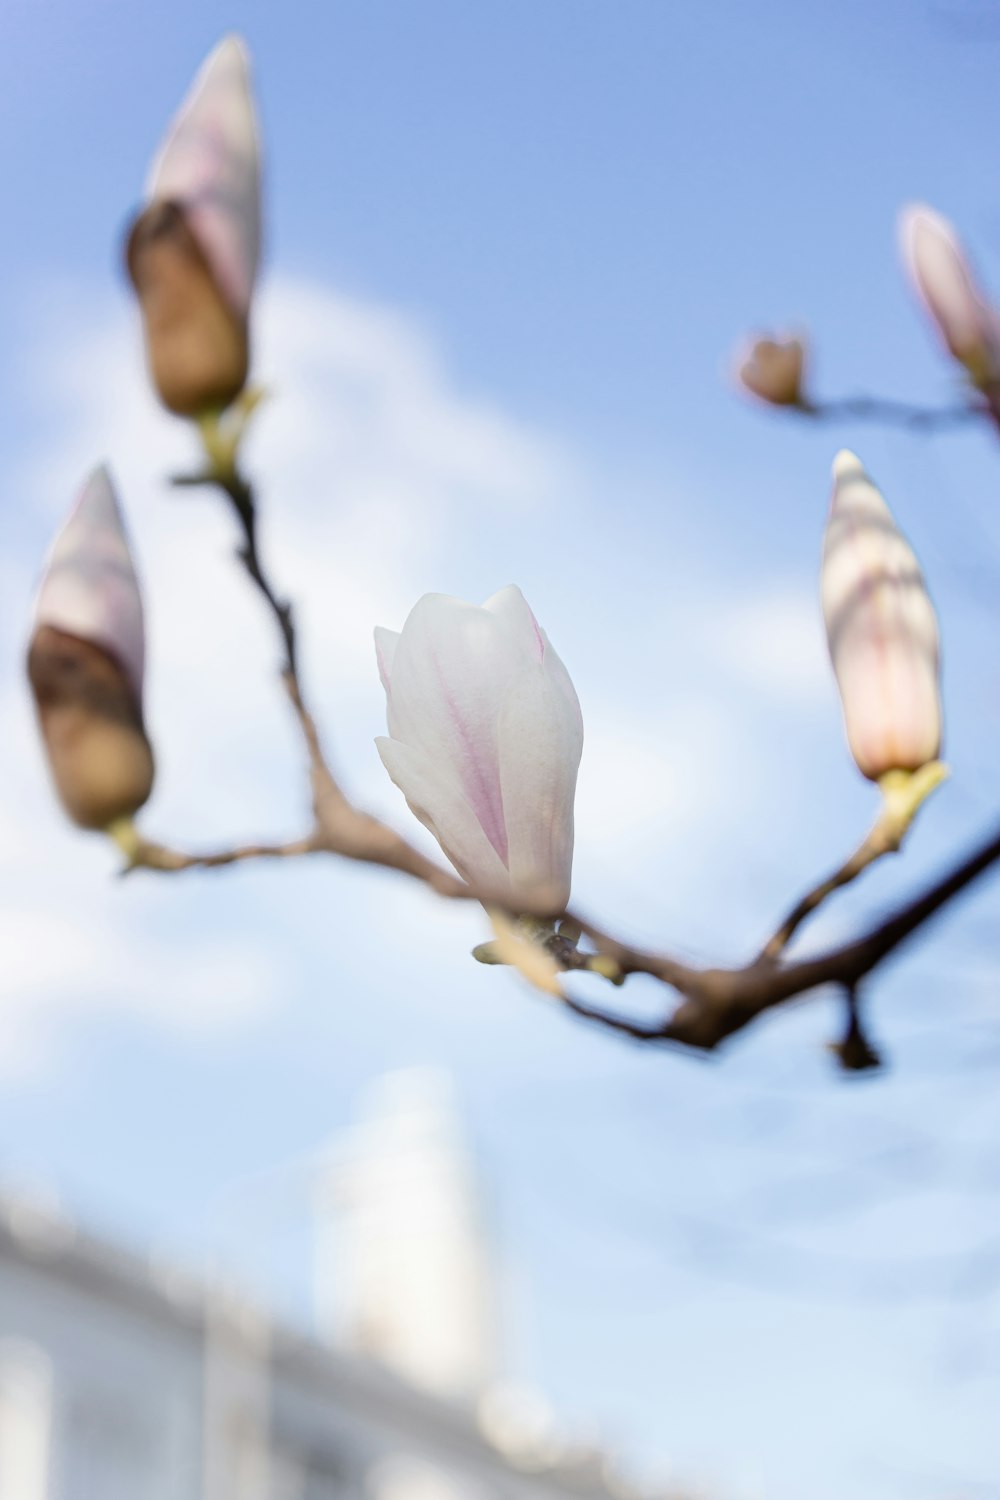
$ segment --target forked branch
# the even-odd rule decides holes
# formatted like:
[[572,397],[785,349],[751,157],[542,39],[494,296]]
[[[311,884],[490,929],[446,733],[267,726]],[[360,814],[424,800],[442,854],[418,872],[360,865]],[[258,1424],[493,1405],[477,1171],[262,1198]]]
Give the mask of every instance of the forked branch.
[[[848,1000],[848,1024],[844,1040],[835,1049],[845,1067],[877,1067],[878,1059],[861,1032],[857,1009],[857,987],[900,946],[1000,858],[1000,829],[919,894],[856,940],[814,958],[786,961],[784,951],[794,932],[829,894],[857,876],[874,858],[899,847],[900,828],[884,814],[862,845],[840,869],[801,898],[751,963],[737,968],[695,968],[669,955],[634,948],[573,913],[521,912],[507,914],[528,924],[561,971],[590,970],[619,984],[633,974],[648,974],[675,992],[680,999],[660,1020],[642,1021],[586,1002],[558,988],[560,1003],[579,1018],[637,1041],[709,1051],[768,1012],[829,984],[841,988]],[[330,768],[314,718],[306,703],[298,669],[294,611],[272,585],[259,553],[252,486],[240,475],[234,458],[239,435],[220,438],[218,425],[203,434],[210,465],[203,473],[181,479],[180,484],[216,484],[230,501],[243,535],[238,557],[274,618],[284,646],[282,679],[308,755],[314,824],[309,834],[286,843],[249,845],[207,854],[183,854],[132,834],[118,838],[128,857],[128,867],[170,872],[223,866],[246,860],[293,857],[323,852],[400,871],[421,881],[442,896],[497,906],[494,896],[476,889],[427,857],[387,825],[352,804]],[[589,940],[589,950],[578,947],[579,937]],[[937,766],[933,784],[945,773]]]

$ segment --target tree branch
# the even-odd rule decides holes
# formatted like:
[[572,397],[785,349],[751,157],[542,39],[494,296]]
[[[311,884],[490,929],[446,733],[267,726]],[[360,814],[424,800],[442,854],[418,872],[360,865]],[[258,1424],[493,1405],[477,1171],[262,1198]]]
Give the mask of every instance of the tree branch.
[[354,860],[385,866],[419,879],[443,896],[466,897],[470,891],[464,881],[428,858],[387,825],[352,804],[337,781],[325,755],[316,723],[306,703],[299,673],[293,605],[279,596],[269,578],[258,550],[256,505],[252,487],[239,470],[236,457],[239,439],[252,402],[243,414],[234,417],[234,432],[224,433],[217,415],[206,418],[200,426],[209,466],[205,471],[173,481],[186,486],[215,485],[226,495],[240,526],[243,538],[236,555],[276,621],[285,651],[281,677],[305,744],[309,762],[315,828],[307,838],[282,846],[253,846],[210,855],[184,854],[141,839],[130,857],[129,868],[143,867],[163,871],[179,871],[193,867],[218,866],[256,857],[324,851]]
[[[903,942],[1000,858],[1000,832],[992,833],[983,845],[898,911],[857,940],[819,957],[783,963],[783,950],[798,926],[828,895],[854,877],[878,856],[899,846],[900,828],[880,820],[858,850],[837,872],[803,896],[753,961],[740,968],[694,968],[666,954],[648,952],[629,946],[572,912],[507,912],[510,917],[545,919],[531,940],[541,942],[564,972],[591,970],[618,984],[632,974],[647,974],[676,991],[680,1002],[660,1021],[645,1022],[589,1004],[562,992],[562,1005],[579,1018],[644,1043],[673,1044],[707,1052],[769,1011],[830,983],[841,987],[848,998],[848,1025],[843,1041],[834,1047],[846,1067],[877,1066],[879,1060],[861,1030],[857,1007],[857,986]],[[293,609],[273,588],[258,552],[254,493],[235,465],[236,440],[220,441],[217,427],[203,431],[211,468],[180,483],[215,483],[229,499],[244,534],[238,556],[276,621],[284,646],[283,682],[308,755],[315,825],[310,835],[285,844],[244,846],[210,854],[183,854],[134,836],[131,850],[123,838],[130,866],[169,871],[222,866],[254,858],[277,858],[324,852],[401,871],[444,896],[504,909],[493,893],[476,889],[422,854],[391,828],[351,804],[328,764],[314,718],[306,704],[299,675]],[[814,409],[814,415],[845,413],[895,419],[922,426],[969,419],[991,408],[964,407],[947,413],[928,413],[867,397]],[[595,951],[579,950],[576,939],[585,934]]]
[[[581,1018],[643,1042],[676,1043],[708,1052],[768,1011],[827,984],[838,984],[853,996],[861,982],[910,937],[977,878],[1000,860],[1000,832],[997,828],[986,840],[923,892],[858,939],[826,954],[784,965],[762,956],[744,968],[692,970],[671,960],[653,961],[648,968],[636,962],[629,971],[654,973],[681,992],[683,999],[674,1011],[659,1022],[640,1022],[566,996],[565,1007]],[[614,945],[626,966],[628,950]]]
[[961,426],[990,414],[989,405],[975,399],[955,406],[940,408],[924,408],[895,399],[864,395],[815,402],[809,401],[794,409],[819,420],[862,420],[903,427],[910,430],[928,433]]

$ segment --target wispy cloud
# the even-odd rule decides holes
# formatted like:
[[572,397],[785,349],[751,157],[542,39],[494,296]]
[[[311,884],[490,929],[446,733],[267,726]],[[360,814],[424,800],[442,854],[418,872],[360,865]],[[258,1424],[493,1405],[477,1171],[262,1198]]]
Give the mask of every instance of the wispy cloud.
[[[585,462],[555,439],[462,388],[427,330],[390,309],[345,298],[315,283],[275,280],[262,300],[257,370],[271,393],[248,443],[248,462],[259,484],[262,533],[275,578],[298,602],[305,679],[321,724],[330,727],[336,763],[356,796],[424,838],[381,771],[372,743],[385,718],[370,639],[374,623],[399,626],[417,597],[449,576],[482,576],[481,537],[491,524],[500,550],[488,567],[492,588],[512,580],[520,559],[535,567],[556,555],[560,538],[589,524]],[[155,836],[195,846],[297,834],[309,817],[301,749],[277,682],[278,646],[271,624],[232,558],[235,530],[215,494],[168,488],[163,478],[196,463],[191,434],[159,409],[147,392],[137,331],[128,306],[67,284],[28,310],[34,326],[25,368],[0,370],[23,410],[25,439],[11,481],[19,505],[5,520],[1,624],[10,642],[23,640],[39,558],[83,476],[98,459],[109,458],[123,497],[145,583],[149,625],[148,719],[158,759],[157,788],[143,823]],[[764,765],[760,739],[771,712],[799,719],[830,688],[817,612],[808,591],[766,583],[735,597],[728,579],[704,580],[695,632],[658,593],[651,637],[636,648],[633,616],[597,607],[609,588],[598,548],[574,562],[572,591],[554,563],[556,618],[544,622],[579,671],[587,733],[578,807],[579,901],[593,910],[626,898],[633,914],[663,915],[698,942],[707,866],[746,817],[747,797]],[[11,978],[0,987],[0,1064],[38,1063],[67,1024],[85,1015],[131,1011],[168,1027],[213,1030],[262,1017],[278,956],[257,885],[241,884],[239,902],[213,901],[217,928],[191,881],[174,883],[168,937],[156,915],[165,893],[150,882],[126,905],[111,882],[113,854],[64,825],[50,795],[16,648],[0,673],[11,805],[0,861],[0,896],[18,919],[9,936]],[[441,953],[443,917],[436,936],[422,916],[410,938],[426,956]],[[370,922],[401,921],[399,899],[371,902]],[[649,683],[647,657],[661,634],[671,647]],[[617,658],[622,680],[600,675]],[[156,998],[183,992],[178,1004]]]
[[824,638],[817,586],[763,576],[752,590],[732,600],[716,614],[711,635],[711,645],[721,666],[753,689],[779,698],[808,699],[812,702],[834,701],[835,691]]
[[[156,407],[147,393],[130,309],[70,284],[50,291],[30,343],[30,367],[0,372],[30,416],[31,437],[14,462],[18,511],[5,524],[2,620],[9,649],[0,672],[9,806],[4,810],[0,854],[0,1067],[8,1076],[36,1074],[80,1017],[134,1013],[157,1024],[205,1036],[264,1015],[276,984],[271,941],[253,920],[214,933],[195,918],[195,894],[173,911],[184,933],[181,945],[156,920],[153,889],[125,900],[113,881],[114,853],[63,824],[50,794],[20,663],[37,566],[50,535],[92,463],[107,456],[118,481],[145,581],[150,645],[148,716],[159,760],[158,785],[147,823],[167,836],[206,844],[299,825],[307,815],[302,759],[276,683],[277,647],[269,622],[230,556],[236,535],[213,495],[163,489],[162,477],[195,462],[189,434]],[[318,285],[276,281],[263,298],[259,323],[259,378],[275,393],[252,440],[251,464],[260,482],[263,528],[276,576],[301,598],[305,668],[319,711],[335,716],[339,747],[363,786],[374,786],[377,773],[371,742],[385,714],[373,664],[371,630],[379,620],[400,621],[423,588],[430,559],[441,552],[459,507],[490,506],[523,516],[546,506],[565,481],[567,459],[554,444],[490,404],[460,392],[427,332],[396,313],[338,296]]]

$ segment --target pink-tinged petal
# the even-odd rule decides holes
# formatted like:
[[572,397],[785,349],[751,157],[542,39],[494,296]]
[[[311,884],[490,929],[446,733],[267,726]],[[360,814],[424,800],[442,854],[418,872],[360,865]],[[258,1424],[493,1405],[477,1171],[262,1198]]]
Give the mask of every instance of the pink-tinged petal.
[[499,733],[501,786],[506,816],[509,873],[512,889],[528,905],[563,911],[569,898],[574,833],[573,808],[583,737],[578,704],[570,701],[543,665],[526,667],[512,682],[501,711]]
[[186,221],[199,244],[223,296],[239,316],[246,318],[257,270],[260,247],[260,173],[258,136],[250,83],[248,54],[240,38],[229,35],[218,45],[203,64],[170,129],[151,172],[148,189],[149,201],[173,201],[183,206]]
[[969,260],[951,223],[925,205],[910,205],[900,214],[900,243],[904,261],[916,289],[951,354],[968,369],[974,380],[981,384],[1000,379],[1000,328],[997,315],[979,288]]
[[380,680],[388,698],[391,693],[390,680],[396,647],[400,638],[399,633],[377,625],[374,630],[375,648]]
[[490,842],[502,860],[506,861],[507,843],[497,757],[497,720],[503,695],[522,658],[496,619],[483,609],[445,595],[425,595],[413,609],[404,626],[393,659],[392,689],[389,701],[389,724],[391,736],[422,751],[437,765],[447,768],[456,786],[474,810]]
[[527,908],[562,909],[568,897],[573,837],[573,798],[582,742],[582,721],[577,698],[567,673],[517,588],[510,586],[479,607],[445,595],[427,595],[416,604],[398,638],[390,634],[380,653],[391,739],[378,741],[383,761],[421,820],[430,828],[458,868],[499,898]]
[[567,671],[517,586],[510,585],[495,594],[481,607],[491,613],[506,630],[512,648],[519,651],[532,663],[543,662],[549,676],[571,705],[582,734],[582,718],[578,698]]
[[102,465],[89,476],[64,526],[55,539],[46,562],[35,609],[35,627],[47,625],[103,648],[123,668],[139,704],[141,700],[144,668],[144,633],[142,601],[118,501],[107,468]]
[[514,585],[509,585],[491,596],[482,607],[492,615],[504,629],[512,645],[523,653],[529,661],[541,662],[544,652],[544,636],[520,589]]
[[576,727],[582,742],[583,728],[582,711],[576,691],[566,667],[552,646],[545,632],[541,631],[544,649],[543,667],[553,687],[560,693],[568,708],[570,720]]
[[458,789],[448,767],[437,764],[421,751],[388,737],[378,737],[375,744],[390,777],[405,797],[412,812],[434,836],[458,871],[477,888],[503,902],[509,901],[510,885],[506,868],[484,831],[476,813]]
[[940,749],[939,643],[936,617],[916,558],[894,522],[886,503],[854,455],[844,450],[835,459],[833,496],[824,544],[821,590],[830,653],[841,694],[848,740],[861,773],[873,779],[892,769],[916,769],[937,757]]

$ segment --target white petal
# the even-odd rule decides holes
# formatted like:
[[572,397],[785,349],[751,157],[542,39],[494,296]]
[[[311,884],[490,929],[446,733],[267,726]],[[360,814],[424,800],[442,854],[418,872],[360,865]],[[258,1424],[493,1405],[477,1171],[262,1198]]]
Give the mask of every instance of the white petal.
[[51,547],[36,600],[35,624],[50,626],[102,647],[123,667],[135,691],[137,700],[141,700],[144,664],[144,628],[141,596],[117,498],[107,468],[102,465],[89,476],[69,517]]
[[530,660],[541,661],[544,650],[544,636],[520,589],[514,585],[509,585],[491,596],[482,607],[497,620],[508,634],[512,644]]
[[501,589],[481,609],[446,595],[427,595],[414,607],[399,637],[388,637],[381,670],[387,692],[390,739],[378,742],[383,761],[423,822],[433,831],[453,861],[480,884],[503,885],[516,906],[562,908],[568,898],[573,839],[573,798],[582,745],[582,722],[578,700],[566,670],[544,635],[518,588]]
[[221,292],[240,316],[247,315],[259,258],[260,222],[259,144],[249,77],[249,63],[245,46],[237,36],[227,36],[203,64],[170,129],[152,169],[148,187],[149,200],[173,200],[184,206],[186,218],[213,272]]
[[427,595],[412,609],[393,654],[390,730],[393,737],[421,751],[447,775],[472,808],[501,860],[506,860],[507,844],[498,767],[497,731],[500,708],[512,678],[523,662],[523,657],[492,613],[449,596]]
[[378,737],[375,744],[389,776],[403,793],[412,812],[436,838],[447,856],[463,876],[478,888],[504,902],[509,898],[509,883],[506,869],[484,832],[474,811],[458,790],[447,769],[439,766],[419,750],[387,737]]
[[508,865],[515,902],[519,896],[530,904],[541,903],[560,911],[568,903],[573,846],[573,804],[583,739],[579,709],[574,693],[572,703],[543,666],[522,670],[512,684],[503,707],[500,722],[500,775],[508,841]]
[[917,290],[934,320],[947,347],[978,379],[996,378],[1000,370],[1000,341],[996,314],[977,285],[971,265],[955,229],[947,220],[925,205],[909,205],[900,215],[900,242],[904,260]]
[[544,648],[543,666],[550,681],[561,694],[569,708],[571,718],[578,729],[582,744],[583,727],[582,712],[576,691],[566,667],[552,646],[544,630],[542,636]]
[[393,663],[396,647],[400,638],[399,633],[378,625],[374,630],[375,647],[380,680],[388,698],[390,694],[390,682]]

